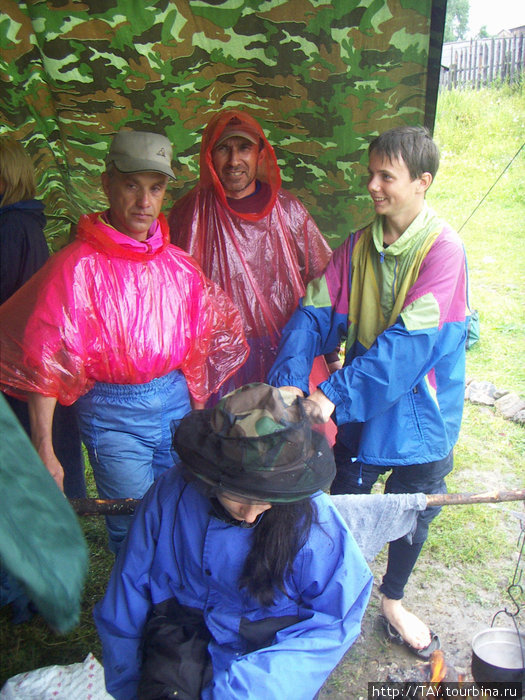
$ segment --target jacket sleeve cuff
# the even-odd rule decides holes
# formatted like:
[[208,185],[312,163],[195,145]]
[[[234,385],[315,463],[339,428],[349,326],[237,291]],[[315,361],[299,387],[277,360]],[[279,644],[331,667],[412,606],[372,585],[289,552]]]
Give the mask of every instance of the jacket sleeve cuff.
[[278,388],[284,386],[294,386],[302,390],[307,396],[309,393],[309,384],[308,379],[305,380],[300,377],[288,376],[278,372],[270,375],[267,382],[271,385]]
[[348,398],[342,398],[339,393],[335,390],[330,381],[330,378],[320,384],[319,388],[335,406],[334,415],[336,422],[338,426],[351,421],[350,410],[350,402]]

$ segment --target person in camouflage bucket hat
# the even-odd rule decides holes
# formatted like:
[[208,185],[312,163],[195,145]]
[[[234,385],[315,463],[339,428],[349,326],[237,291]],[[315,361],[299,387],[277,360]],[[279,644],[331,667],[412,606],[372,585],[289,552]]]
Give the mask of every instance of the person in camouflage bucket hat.
[[95,608],[95,619],[102,642],[107,691],[118,700],[137,698],[142,700],[176,696],[188,700],[260,696],[293,700],[311,700],[359,633],[372,585],[372,575],[348,528],[323,489],[328,488],[334,474],[334,461],[326,439],[311,427],[315,416],[308,401],[260,382],[242,387],[224,397],[213,409],[191,411],[181,420],[173,442],[187,470],[178,464],[159,478],[138,507],[126,544],[117,559],[105,597]]
[[308,402],[285,390],[279,390],[262,383],[253,383],[240,388],[225,396],[214,408],[187,414],[180,423],[174,438],[174,447],[191,473],[220,492],[236,494],[249,499],[279,503],[294,502],[307,497],[321,489],[327,490],[335,474],[335,464],[331,450],[325,438],[313,429],[308,413]]

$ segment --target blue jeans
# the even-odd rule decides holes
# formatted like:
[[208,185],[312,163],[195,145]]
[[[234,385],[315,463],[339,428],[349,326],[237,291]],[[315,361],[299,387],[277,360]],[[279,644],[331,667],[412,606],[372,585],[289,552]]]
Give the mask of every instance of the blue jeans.
[[[182,417],[191,409],[188,389],[184,376],[177,370],[145,384],[133,385],[124,385],[97,383],[92,390],[77,401],[78,418],[82,439],[87,448],[98,492],[101,498],[142,498],[155,480],[178,461],[178,457],[172,447],[172,434]],[[117,553],[127,533],[132,517],[112,515],[106,517],[110,551]]]

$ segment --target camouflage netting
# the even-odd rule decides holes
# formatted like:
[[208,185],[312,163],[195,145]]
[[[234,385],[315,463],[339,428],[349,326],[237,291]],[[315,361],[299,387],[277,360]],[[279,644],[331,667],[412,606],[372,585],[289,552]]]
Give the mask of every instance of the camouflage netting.
[[446,0],[246,0],[2,0],[0,20],[0,72],[3,85],[0,100],[0,132],[10,132],[24,142],[35,164],[49,222],[46,232],[55,249],[64,243],[79,215],[105,207],[98,179],[111,135],[123,127],[165,132],[173,144],[177,182],[170,186],[165,208],[197,182],[200,135],[211,114],[222,107],[247,107],[260,122],[274,146],[282,169],[283,185],[303,200],[332,246],[370,218],[371,210],[366,192],[366,149],[371,136],[400,123],[432,125],[442,31]]

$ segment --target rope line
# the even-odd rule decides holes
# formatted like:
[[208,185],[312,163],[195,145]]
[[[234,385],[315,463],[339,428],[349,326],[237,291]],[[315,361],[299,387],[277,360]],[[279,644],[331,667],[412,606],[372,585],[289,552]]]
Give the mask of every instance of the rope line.
[[468,217],[463,223],[459,229],[458,234],[466,224],[481,205],[486,198],[490,193],[497,183],[501,178],[524,147],[525,143],[523,143],[516,153],[486,193]]

